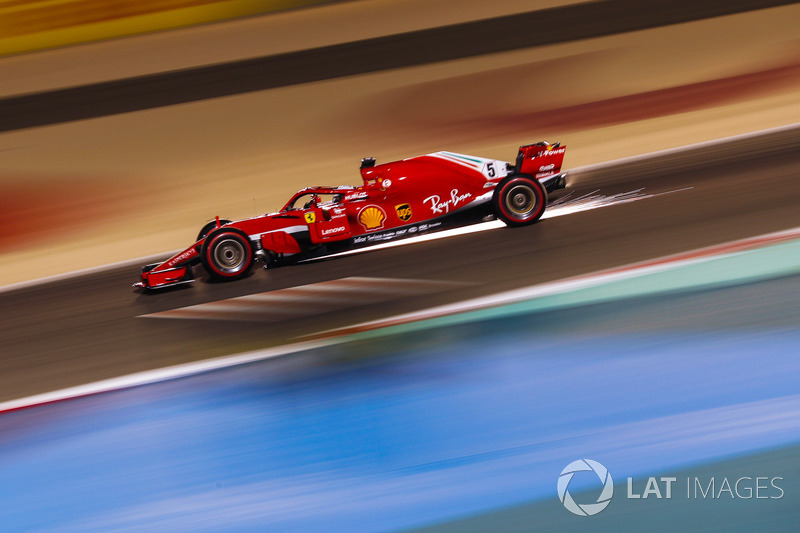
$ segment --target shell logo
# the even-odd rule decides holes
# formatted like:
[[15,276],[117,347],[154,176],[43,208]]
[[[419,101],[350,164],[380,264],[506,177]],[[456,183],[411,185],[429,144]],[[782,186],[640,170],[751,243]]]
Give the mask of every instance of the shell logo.
[[377,206],[372,205],[364,208],[359,212],[358,219],[359,223],[363,225],[368,230],[373,230],[382,228],[386,215],[383,209]]

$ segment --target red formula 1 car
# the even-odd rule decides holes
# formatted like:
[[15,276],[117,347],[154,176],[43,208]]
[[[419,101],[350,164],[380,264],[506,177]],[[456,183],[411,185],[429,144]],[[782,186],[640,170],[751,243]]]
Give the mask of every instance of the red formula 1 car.
[[507,162],[446,152],[440,152],[375,166],[375,158],[362,159],[361,169],[362,186],[310,187],[297,192],[279,212],[238,221],[216,220],[202,228],[195,243],[185,250],[163,262],[144,266],[135,288],[158,289],[194,281],[192,266],[200,262],[214,279],[231,280],[244,276],[256,261],[261,261],[265,268],[452,227],[475,223],[496,217],[512,227],[535,223],[542,215],[547,203],[547,193],[566,187],[565,173],[560,172],[566,148],[557,143],[540,142],[520,147],[514,166]]

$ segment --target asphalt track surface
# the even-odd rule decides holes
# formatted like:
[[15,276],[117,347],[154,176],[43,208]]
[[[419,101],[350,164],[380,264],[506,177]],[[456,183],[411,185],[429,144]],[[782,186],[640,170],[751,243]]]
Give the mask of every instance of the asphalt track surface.
[[[570,187],[576,196],[595,191],[609,195],[644,188],[644,192],[653,194],[692,188],[627,204],[549,219],[530,227],[496,230],[271,270],[254,269],[247,279],[229,283],[209,283],[204,277],[184,288],[148,295],[134,291],[129,284],[137,279],[138,266],[130,266],[0,293],[0,313],[4,318],[1,336],[0,402],[147,369],[279,344],[324,330],[589,272],[800,225],[800,128],[757,137],[572,174]],[[141,315],[244,295],[332,280],[352,276],[456,281],[464,284],[444,292],[411,296],[386,304],[355,303],[345,310],[269,324],[140,318]]]
[[270,56],[19,96],[0,99],[0,132],[104,116],[274,88],[507,51],[622,33],[795,3],[787,0],[709,0],[702,2],[690,0],[605,0],[570,5],[477,21]]

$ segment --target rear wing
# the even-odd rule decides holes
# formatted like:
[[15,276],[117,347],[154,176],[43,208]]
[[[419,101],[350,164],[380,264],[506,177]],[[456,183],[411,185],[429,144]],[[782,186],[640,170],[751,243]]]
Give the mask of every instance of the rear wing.
[[562,146],[559,142],[552,144],[545,141],[533,144],[520,146],[516,161],[516,171],[519,173],[529,174],[540,180],[558,174],[562,166],[566,146]]

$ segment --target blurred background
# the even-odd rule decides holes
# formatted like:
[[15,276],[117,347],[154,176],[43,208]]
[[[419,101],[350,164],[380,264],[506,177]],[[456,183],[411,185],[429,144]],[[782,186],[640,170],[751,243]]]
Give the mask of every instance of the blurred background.
[[[799,226],[800,8],[795,2],[498,0],[202,1],[0,1],[0,369],[0,401],[11,402],[55,390],[183,363],[295,343],[332,329],[646,261]],[[0,531],[264,531],[406,531],[429,526],[438,531],[659,528],[792,530],[798,516],[797,445],[800,429],[796,403],[800,256],[792,234],[749,244],[740,256],[711,260],[702,272],[686,266],[674,276],[625,279],[601,295],[572,292],[564,299],[443,324],[293,350],[286,357],[183,379],[19,410],[9,402],[0,416]],[[239,284],[208,284],[150,297],[129,290],[143,261],[183,247],[215,215],[235,220],[276,210],[300,187],[359,183],[359,158],[374,155],[379,163],[443,149],[511,161],[520,145],[545,139],[566,143],[573,198],[636,194],[640,201],[552,219],[518,231],[499,230],[269,272],[257,272]],[[368,303],[351,300],[335,311],[250,322],[142,318],[173,309],[348,277],[457,281],[459,287]],[[654,475],[694,478],[782,477],[783,498],[637,501],[626,497],[625,477],[640,483]],[[610,507],[595,517],[573,517],[559,502],[555,486],[562,467],[581,457],[603,462],[619,485]],[[584,503],[600,491],[588,485]]]
[[[460,2],[456,11],[448,3],[380,0],[325,3],[321,6],[38,52],[8,55],[0,60],[0,94],[3,98],[3,226],[16,229],[4,232],[2,278],[7,282],[122,260],[180,248],[199,222],[218,214],[235,219],[279,208],[287,196],[310,181],[296,179],[298,171],[321,183],[357,182],[356,164],[367,153],[385,161],[444,148],[508,160],[520,144],[541,138],[569,141],[569,166],[574,167],[790,123],[798,116],[797,7],[790,5],[692,21],[691,3],[634,7],[633,3],[611,3],[603,13],[564,12],[570,2]],[[139,16],[119,16],[152,5],[144,1],[129,4],[74,2],[75,11],[93,22],[73,27],[86,41],[103,35],[88,30],[120,20],[129,22],[128,32],[153,28]],[[35,3],[4,3],[3,25],[25,19],[29,42],[51,47],[50,34],[61,30],[34,25],[36,20],[58,26],[66,20]],[[151,15],[179,26],[186,10],[218,8],[220,17],[238,14],[233,6],[272,7],[271,2],[202,2],[173,11],[171,2],[155,2]],[[318,52],[271,63],[257,59],[316,48]],[[404,40],[372,42],[331,50],[331,46],[387,36],[402,35]],[[43,245],[60,260],[43,263],[36,249]],[[690,22],[660,25],[678,11]],[[544,42],[543,32],[554,42],[525,48],[525,39]],[[556,9],[541,23],[535,9]],[[606,29],[621,26],[644,30],[615,33]],[[450,32],[415,33],[448,26]],[[58,224],[31,222],[48,220],[58,212]],[[478,21],[460,32],[451,26]],[[69,10],[73,2],[58,2],[59,9]],[[508,17],[490,25],[482,19]]]

